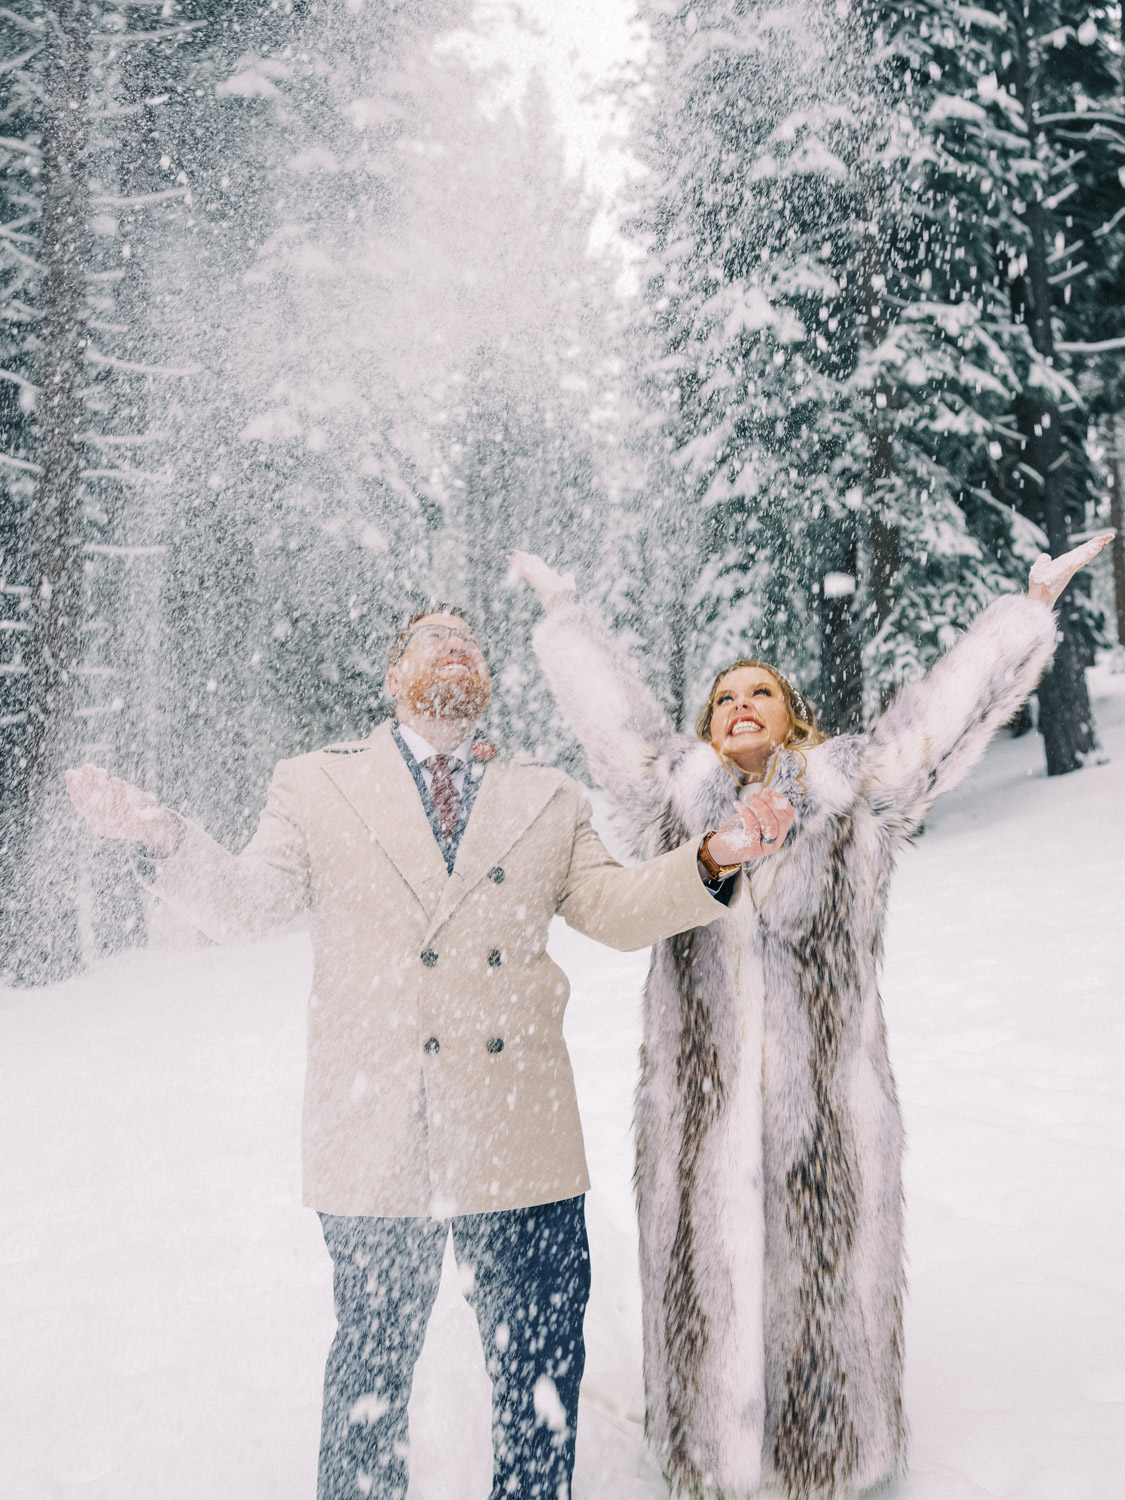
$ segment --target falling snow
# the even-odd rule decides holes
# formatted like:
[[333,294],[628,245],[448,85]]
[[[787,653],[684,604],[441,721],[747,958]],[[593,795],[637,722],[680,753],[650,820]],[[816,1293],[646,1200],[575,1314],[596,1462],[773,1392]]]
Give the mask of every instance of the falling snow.
[[[1111,525],[1118,538],[1065,595],[1057,656],[1033,703],[903,857],[893,890],[885,988],[890,1043],[908,1128],[907,1405],[915,1442],[901,1500],[1098,1500],[1121,1489],[1125,1376],[1112,1334],[1121,1322],[1121,869],[1125,783],[1125,652],[1125,124],[1120,6],[1041,0],[1017,8],[866,0],[525,0],[16,0],[0,9],[0,1114],[0,1327],[0,1492],[20,1499],[296,1500],[313,1493],[323,1365],[333,1326],[329,1262],[296,1180],[310,937],[300,925],[245,951],[204,947],[144,895],[131,850],[83,831],[65,799],[64,767],[102,765],[237,849],[250,837],[277,761],[364,736],[390,712],[386,651],[413,604],[438,598],[465,612],[488,649],[494,693],[472,775],[495,757],[588,771],[529,650],[539,605],[507,568],[513,547],[540,553],[598,603],[677,722],[690,725],[718,666],[744,656],[774,660],[835,732],[861,728],[995,596],[1024,587],[1031,564]],[[593,1268],[574,1500],[653,1500],[667,1491],[645,1443],[629,1118],[646,956],[613,954],[554,924],[551,947],[572,982],[567,1021],[594,1184],[588,1205]],[[471,1500],[489,1489],[488,1381],[465,1270],[450,1250],[412,1397],[411,1500]],[[554,1444],[570,1440],[558,1387],[541,1376],[531,1404]],[[387,1414],[377,1389],[343,1409],[358,1430]],[[381,1081],[356,1067],[345,1082],[352,1106],[369,1108]],[[522,1330],[502,1321],[486,1357],[507,1356]]]

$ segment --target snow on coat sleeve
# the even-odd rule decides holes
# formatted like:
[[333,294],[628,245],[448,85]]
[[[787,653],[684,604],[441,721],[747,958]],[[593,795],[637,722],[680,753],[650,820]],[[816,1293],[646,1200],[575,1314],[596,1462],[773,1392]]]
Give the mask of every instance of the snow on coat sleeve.
[[1021,594],[998,598],[980,614],[965,633],[922,679],[906,686],[869,732],[864,755],[864,789],[872,807],[893,832],[906,836],[918,827],[935,798],[957,784],[979,760],[994,732],[1010,718],[1035,687],[1055,648],[1056,620],[1050,608]]
[[256,831],[241,855],[232,855],[198,826],[187,821],[179,849],[165,861],[150,890],[213,940],[220,943],[253,941],[293,919],[307,904],[307,852],[299,814],[299,796],[286,761],[277,765]]
[[564,716],[585,751],[591,773],[608,794],[626,835],[638,853],[652,847],[648,835],[669,805],[669,792],[660,760],[680,737],[645,682],[634,660],[610,632],[600,614],[587,604],[571,603],[549,612],[536,628],[533,643],[548,682]]

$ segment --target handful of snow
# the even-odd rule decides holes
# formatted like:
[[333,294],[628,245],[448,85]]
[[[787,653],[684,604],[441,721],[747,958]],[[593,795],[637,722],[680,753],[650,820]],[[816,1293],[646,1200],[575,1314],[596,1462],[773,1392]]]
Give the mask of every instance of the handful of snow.
[[795,816],[794,808],[780,792],[754,792],[744,803],[740,803],[736,812],[713,836],[710,847],[711,856],[721,864],[740,863],[775,852],[783,843]]

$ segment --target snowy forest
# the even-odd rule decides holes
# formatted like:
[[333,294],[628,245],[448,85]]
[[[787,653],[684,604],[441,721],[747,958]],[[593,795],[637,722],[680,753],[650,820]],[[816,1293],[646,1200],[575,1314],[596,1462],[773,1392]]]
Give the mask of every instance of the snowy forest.
[[528,657],[534,603],[508,580],[505,554],[520,546],[568,569],[642,650],[651,682],[682,723],[718,663],[747,654],[777,661],[810,696],[828,729],[859,728],[995,595],[1023,586],[1030,561],[1109,524],[1119,532],[1090,578],[1067,593],[1055,663],[1012,731],[1041,734],[1048,774],[1072,773],[1099,750],[1085,674],[1097,651],[1125,640],[1120,486],[1125,464],[1125,77],[1121,7],[1080,0],[844,0],[840,3],[639,0],[636,59],[608,81],[633,165],[604,235],[591,235],[607,208],[572,167],[542,78],[501,103],[477,41],[519,8],[460,0],[14,0],[0,8],[0,813],[1,971],[15,984],[43,984],[144,937],[144,910],[120,848],[79,836],[60,771],[89,760],[148,788],[237,847],[251,831],[276,759],[367,730],[388,711],[383,681],[389,639],[415,597],[457,601],[481,627],[496,678],[490,732],[571,768],[581,764]]
[[578,1500],[834,1500],[876,1487],[893,1500],[1107,1500],[1125,1472],[1125,1088],[1125,517],[1125,29],[1119,0],[0,0],[0,1496],[21,1500],[482,1500],[490,1493]]

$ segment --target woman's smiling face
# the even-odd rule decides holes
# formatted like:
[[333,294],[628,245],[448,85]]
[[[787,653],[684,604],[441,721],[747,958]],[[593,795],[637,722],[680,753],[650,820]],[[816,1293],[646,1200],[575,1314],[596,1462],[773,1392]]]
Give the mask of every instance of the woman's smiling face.
[[764,771],[774,750],[785,742],[792,727],[789,709],[777,679],[766,668],[742,666],[733,669],[722,678],[714,693],[711,721],[711,744],[720,754],[746,772],[756,774]]

